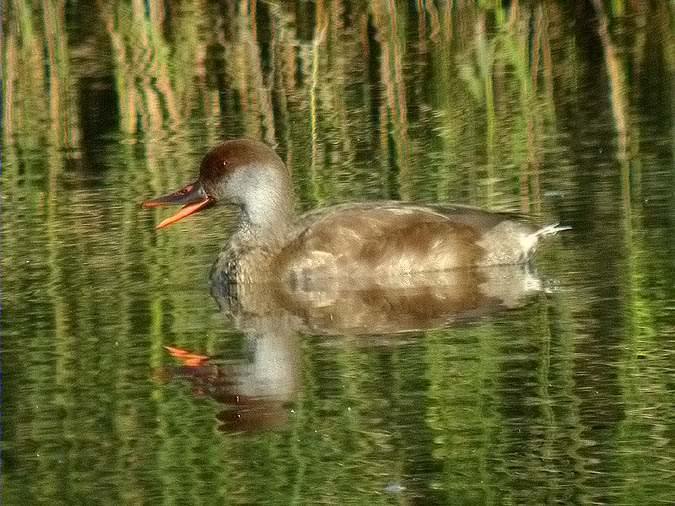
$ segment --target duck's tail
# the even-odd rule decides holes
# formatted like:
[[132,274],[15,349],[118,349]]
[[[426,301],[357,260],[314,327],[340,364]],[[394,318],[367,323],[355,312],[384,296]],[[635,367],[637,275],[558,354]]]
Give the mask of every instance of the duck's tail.
[[533,234],[537,239],[551,235],[555,235],[560,232],[573,229],[571,226],[563,226],[557,223],[555,224],[547,225],[538,230]]
[[571,229],[573,227],[567,226],[562,226],[559,224],[552,224],[543,227],[523,237],[521,245],[525,254],[524,258],[529,259],[536,251],[539,240],[545,237],[555,235],[559,232]]

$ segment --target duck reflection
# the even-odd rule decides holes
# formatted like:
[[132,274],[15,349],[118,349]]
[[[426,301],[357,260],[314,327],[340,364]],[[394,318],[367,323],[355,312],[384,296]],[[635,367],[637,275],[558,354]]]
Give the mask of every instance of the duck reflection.
[[249,359],[234,361],[226,361],[173,347],[164,347],[181,364],[164,370],[164,378],[187,381],[191,386],[193,395],[198,398],[209,397],[223,405],[223,409],[216,415],[222,432],[253,432],[281,428],[286,425],[299,387],[297,362],[299,355],[299,340],[294,336],[276,333],[268,338],[257,334],[247,335],[250,348]]
[[360,337],[366,345],[376,336],[391,337],[387,342],[395,345],[397,336],[464,324],[478,320],[494,313],[524,306],[541,289],[542,283],[527,266],[516,265],[418,275],[397,279],[396,284],[388,286],[337,282],[315,283],[310,287],[279,284],[229,285],[218,271],[212,272],[212,293],[222,312],[247,337],[248,359],[238,361],[226,361],[171,347],[166,350],[181,364],[167,370],[169,377],[190,382],[194,395],[210,397],[225,406],[217,416],[220,430],[250,432],[282,428],[289,420],[295,399],[302,386],[300,380],[300,335],[324,335],[334,339],[342,337]]

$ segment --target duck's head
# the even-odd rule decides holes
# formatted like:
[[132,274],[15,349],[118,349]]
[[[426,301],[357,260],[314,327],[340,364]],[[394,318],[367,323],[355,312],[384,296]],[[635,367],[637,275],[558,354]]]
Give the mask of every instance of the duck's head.
[[172,205],[183,205],[178,212],[162,221],[156,228],[163,228],[193,214],[220,203],[234,204],[241,208],[245,219],[253,225],[264,225],[271,224],[279,220],[287,220],[292,204],[290,176],[286,166],[273,149],[263,143],[247,139],[238,139],[224,142],[210,150],[202,160],[198,179],[175,192],[143,202],[143,208],[162,207]]

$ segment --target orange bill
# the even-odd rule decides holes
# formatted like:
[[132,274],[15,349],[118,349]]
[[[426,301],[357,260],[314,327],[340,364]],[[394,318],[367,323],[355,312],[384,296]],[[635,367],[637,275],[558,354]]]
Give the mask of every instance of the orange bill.
[[208,356],[201,355],[192,353],[186,350],[178,348],[167,346],[163,347],[175,358],[182,362],[184,366],[191,367],[198,367],[203,365],[208,362],[209,358]]
[[183,205],[180,211],[161,222],[156,228],[163,228],[177,222],[190,215],[200,211],[214,204],[214,200],[207,195],[199,181],[194,183],[190,184],[179,190],[170,194],[143,202],[142,207],[147,208],[163,207],[170,205]]

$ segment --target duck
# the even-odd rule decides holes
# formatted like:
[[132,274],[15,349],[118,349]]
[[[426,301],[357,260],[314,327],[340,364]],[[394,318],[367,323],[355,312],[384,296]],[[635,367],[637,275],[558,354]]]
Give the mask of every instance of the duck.
[[291,173],[277,153],[265,143],[250,139],[234,139],[225,141],[211,149],[202,159],[197,179],[178,190],[163,196],[144,201],[142,207],[148,209],[174,205],[182,206],[177,212],[159,223],[156,228],[161,229],[217,205],[230,204],[240,208],[236,229],[213,266],[228,283],[239,284],[278,281],[301,287],[313,280],[349,279],[357,283],[366,280],[399,280],[412,275],[436,273],[458,269],[529,263],[542,238],[554,235],[568,228],[557,224],[538,226],[523,215],[452,204],[426,204],[398,201],[377,201],[341,204],[316,209],[296,216]]

